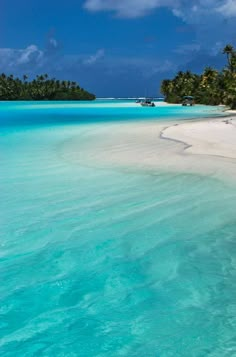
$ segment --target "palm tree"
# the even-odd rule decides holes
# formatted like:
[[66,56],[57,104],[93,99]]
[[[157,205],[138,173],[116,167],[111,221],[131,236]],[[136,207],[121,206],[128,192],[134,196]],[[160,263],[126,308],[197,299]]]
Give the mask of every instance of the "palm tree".
[[55,80],[57,79],[48,79],[48,74],[35,76],[37,78],[27,82],[27,75],[23,75],[22,80],[18,78],[14,78],[14,75],[6,76],[3,72],[0,76],[0,100],[46,100],[58,99],[67,100],[80,100],[85,99],[90,100],[95,99],[95,96],[84,90],[82,92],[76,82]]
[[232,55],[231,56],[231,68],[232,72],[236,73],[236,51],[233,51]]
[[232,55],[234,51],[234,49],[232,45],[229,44],[225,46],[223,50],[223,54],[226,54],[227,56],[228,65],[230,70],[232,70],[232,62],[231,64]]

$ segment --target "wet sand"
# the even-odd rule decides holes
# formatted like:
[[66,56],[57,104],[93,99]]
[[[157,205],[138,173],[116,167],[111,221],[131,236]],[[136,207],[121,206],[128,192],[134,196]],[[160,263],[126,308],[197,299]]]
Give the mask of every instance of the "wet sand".
[[130,170],[160,171],[171,172],[192,173],[206,175],[232,182],[236,180],[236,119],[233,115],[225,118],[214,118],[185,121],[160,122],[148,120],[147,122],[119,123],[111,123],[100,126],[95,125],[83,134],[82,138],[75,137],[64,144],[63,155],[67,160],[74,161],[87,166],[94,166],[104,168],[116,168]]

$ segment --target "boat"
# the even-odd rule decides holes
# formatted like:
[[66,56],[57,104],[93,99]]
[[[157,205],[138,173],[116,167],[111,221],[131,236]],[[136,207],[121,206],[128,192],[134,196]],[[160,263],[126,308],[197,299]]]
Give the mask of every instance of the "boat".
[[182,106],[186,106],[188,105],[193,106],[194,104],[194,97],[192,96],[184,96],[183,99]]
[[140,102],[141,106],[151,107],[155,107],[155,103],[151,100],[153,99],[147,98],[145,99]]

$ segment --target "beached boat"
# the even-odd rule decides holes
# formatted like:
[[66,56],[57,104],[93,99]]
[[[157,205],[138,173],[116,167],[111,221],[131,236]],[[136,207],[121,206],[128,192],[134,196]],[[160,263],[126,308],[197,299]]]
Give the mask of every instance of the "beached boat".
[[150,99],[147,98],[145,99],[142,101],[141,101],[140,105],[141,103],[141,106],[151,107],[155,107],[155,103]]
[[183,99],[182,105],[185,106],[189,105],[192,106],[194,105],[194,97],[192,96],[184,96]]

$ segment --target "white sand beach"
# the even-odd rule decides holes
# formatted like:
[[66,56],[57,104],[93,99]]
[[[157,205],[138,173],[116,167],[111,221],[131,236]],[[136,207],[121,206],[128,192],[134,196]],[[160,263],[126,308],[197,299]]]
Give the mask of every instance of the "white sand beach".
[[227,158],[232,158],[236,159],[236,119],[231,118],[228,118],[219,120],[219,119],[196,122],[183,124],[172,126],[165,130],[163,134],[163,138],[168,138],[181,141],[186,143],[188,147],[187,146],[185,150],[189,153],[202,155],[221,156]]
[[202,174],[229,181],[234,181],[236,178],[236,120],[235,113],[233,112],[227,117],[213,118],[171,122],[145,121],[130,123],[111,123],[101,126],[96,126],[92,129],[84,133],[82,140],[77,140],[76,136],[71,140],[64,144],[63,154],[66,159],[75,161],[85,165],[94,166],[105,168],[109,167],[130,170],[144,170],[192,173]]

